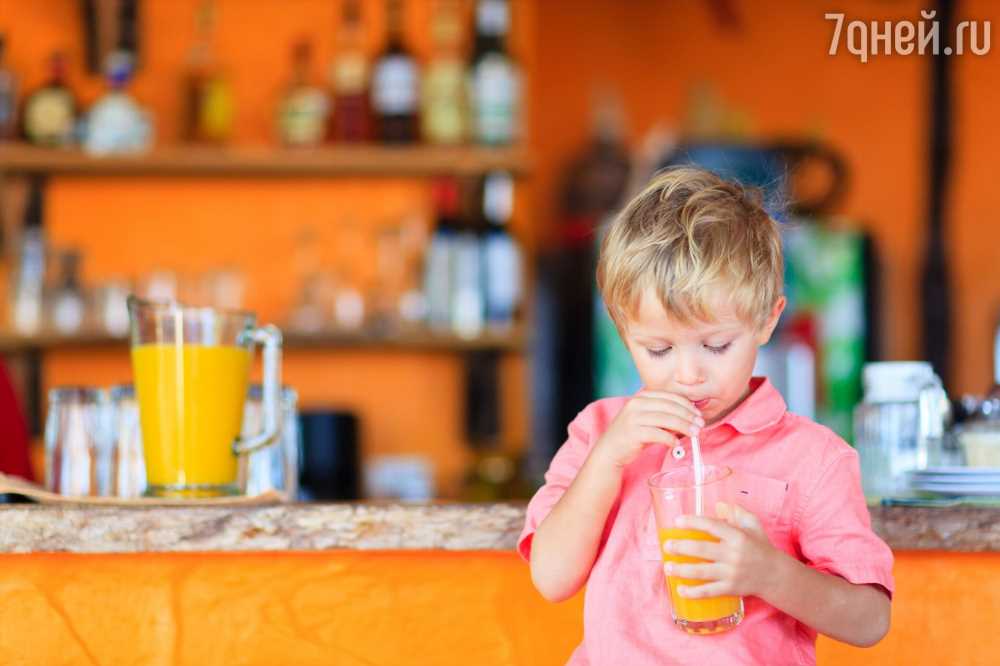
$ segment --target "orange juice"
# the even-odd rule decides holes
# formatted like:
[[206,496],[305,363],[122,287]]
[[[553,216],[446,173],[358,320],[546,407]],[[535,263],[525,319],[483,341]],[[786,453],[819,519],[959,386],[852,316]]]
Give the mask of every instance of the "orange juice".
[[207,494],[213,494],[212,486],[222,493],[237,482],[237,458],[231,447],[241,428],[251,356],[250,349],[234,346],[145,344],[132,347],[133,374],[139,407],[148,484],[152,487],[179,486],[204,486]]
[[[703,585],[706,581],[688,579],[666,576],[675,618],[689,622],[709,622],[742,614],[740,598],[735,596],[727,596],[699,599],[693,599],[680,596],[677,591],[678,585],[692,586]],[[672,528],[668,529],[659,529],[659,538],[664,562],[688,564],[707,562],[699,558],[667,553],[663,551],[664,541],[671,540],[719,541],[718,539],[703,531],[690,529]],[[726,630],[729,626],[721,626],[716,629],[710,629],[698,633],[712,633]]]

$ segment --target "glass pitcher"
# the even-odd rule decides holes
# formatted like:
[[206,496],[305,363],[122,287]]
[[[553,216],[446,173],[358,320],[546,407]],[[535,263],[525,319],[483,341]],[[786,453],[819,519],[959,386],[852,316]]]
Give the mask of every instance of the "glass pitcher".
[[929,467],[952,464],[952,456],[944,436],[951,414],[950,404],[941,383],[928,362],[880,362],[866,364],[863,371],[864,399],[854,410],[854,443],[860,458],[863,490],[867,499],[873,503],[884,497],[902,496],[910,493],[908,472]]
[[[274,326],[257,327],[253,313],[145,301],[132,296],[128,301],[131,331],[131,351],[135,390],[139,408],[147,481],[146,495],[176,497],[206,497],[238,493],[238,457],[276,442],[279,436],[281,371],[281,332]],[[254,348],[258,344],[263,345],[262,429],[247,438],[239,438]]]

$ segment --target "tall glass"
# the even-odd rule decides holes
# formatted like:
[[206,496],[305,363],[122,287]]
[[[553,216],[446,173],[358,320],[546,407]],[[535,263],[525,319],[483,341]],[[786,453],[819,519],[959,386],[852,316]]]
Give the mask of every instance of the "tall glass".
[[68,496],[104,496],[109,494],[109,456],[110,444],[107,419],[107,397],[102,390],[84,387],[61,387],[50,390],[47,417],[45,426],[46,488],[53,492]]
[[143,454],[138,403],[135,398],[133,385],[117,385],[110,388],[111,412],[111,437],[112,441],[111,466],[111,496],[126,499],[141,497],[146,489],[146,475]]
[[[150,302],[130,296],[128,304],[130,317],[133,375],[140,416],[147,481],[147,496],[204,497],[238,493],[238,456],[277,442],[279,433],[281,334],[274,326],[256,327],[253,313]],[[263,344],[263,414],[261,431],[247,438],[239,438],[252,358],[256,344]]]
[[[701,484],[697,483],[693,466],[687,466],[650,476],[649,483],[664,563],[703,563],[703,559],[666,553],[663,549],[664,541],[671,540],[719,541],[714,536],[699,530],[677,528],[675,522],[680,515],[703,515],[715,518],[717,502],[732,504],[732,472],[730,468],[705,465]],[[674,622],[686,632],[694,634],[711,634],[726,631],[738,625],[744,616],[742,597],[733,596],[693,599],[680,596],[677,591],[678,585],[691,586],[704,585],[704,581],[667,576],[666,580],[670,594]]]

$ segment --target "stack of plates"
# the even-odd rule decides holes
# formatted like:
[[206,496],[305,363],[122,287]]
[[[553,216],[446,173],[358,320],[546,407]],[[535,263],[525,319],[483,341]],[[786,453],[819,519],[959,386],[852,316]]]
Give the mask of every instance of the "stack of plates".
[[1000,497],[1000,468],[935,467],[917,471],[911,472],[910,483],[913,490],[947,495],[964,496],[993,496]]

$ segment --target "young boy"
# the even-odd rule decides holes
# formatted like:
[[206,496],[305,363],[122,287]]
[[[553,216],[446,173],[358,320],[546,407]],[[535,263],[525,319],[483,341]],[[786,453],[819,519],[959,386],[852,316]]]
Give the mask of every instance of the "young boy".
[[[648,664],[814,664],[817,631],[856,646],[873,646],[888,632],[893,587],[891,550],[870,530],[870,520],[861,489],[858,457],[853,449],[825,427],[788,412],[782,397],[765,378],[751,377],[758,348],[769,340],[785,305],[781,245],[778,227],[762,208],[759,195],[701,169],[682,167],[660,173],[616,218],[603,241],[597,280],[607,307],[638,369],[644,388],[634,396],[599,400],[589,405],[568,426],[569,437],[552,460],[544,485],[530,502],[518,549],[529,562],[535,588],[549,601],[566,600],[586,585],[583,640],[569,663],[640,666]],[[690,436],[698,435],[704,462],[733,468],[739,501],[726,520],[691,516],[683,526],[712,533],[720,542],[677,540],[663,545],[670,552],[708,560],[703,564],[663,564],[647,481],[655,473],[691,463]],[[745,619],[726,634],[690,635],[672,623],[664,574],[706,582],[679,589],[688,598],[744,595]]]

